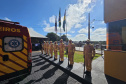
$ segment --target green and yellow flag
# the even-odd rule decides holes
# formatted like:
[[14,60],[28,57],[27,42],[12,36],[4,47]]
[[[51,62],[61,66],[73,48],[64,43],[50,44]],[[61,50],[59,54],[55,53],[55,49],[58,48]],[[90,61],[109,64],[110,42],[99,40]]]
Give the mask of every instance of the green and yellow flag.
[[61,27],[61,9],[60,7],[59,14],[59,27]]
[[65,10],[63,23],[63,29],[65,32],[65,28],[66,20],[66,10]]

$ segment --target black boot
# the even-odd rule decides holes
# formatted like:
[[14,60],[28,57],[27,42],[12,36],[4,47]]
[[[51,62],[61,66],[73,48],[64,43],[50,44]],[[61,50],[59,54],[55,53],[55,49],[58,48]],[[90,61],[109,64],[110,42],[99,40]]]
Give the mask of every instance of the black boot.
[[91,72],[89,71],[88,71],[85,73],[89,76],[91,76]]

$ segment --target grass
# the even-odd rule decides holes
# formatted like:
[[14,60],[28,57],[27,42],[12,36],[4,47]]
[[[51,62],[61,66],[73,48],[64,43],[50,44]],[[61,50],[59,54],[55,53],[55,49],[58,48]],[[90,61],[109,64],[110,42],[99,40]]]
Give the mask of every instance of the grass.
[[[74,53],[74,62],[77,62],[77,63],[83,63],[84,62],[84,58],[83,58],[83,52],[80,52],[80,51],[75,51],[75,53]],[[102,56],[98,54],[95,54],[95,57],[93,58],[93,60],[97,59],[98,57]],[[64,54],[65,57],[67,56],[68,57],[69,56]],[[59,52],[58,52],[58,55],[59,55]],[[64,52],[65,53],[65,52]]]

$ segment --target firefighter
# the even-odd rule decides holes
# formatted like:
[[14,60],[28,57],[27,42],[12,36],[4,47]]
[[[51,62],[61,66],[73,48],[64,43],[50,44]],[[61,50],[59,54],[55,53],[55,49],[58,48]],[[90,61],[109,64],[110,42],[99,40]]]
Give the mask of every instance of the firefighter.
[[54,59],[56,60],[57,59],[57,55],[58,47],[57,41],[55,41],[54,46]]
[[72,40],[69,40],[68,49],[68,57],[70,64],[70,66],[73,66],[74,62],[74,58],[75,46],[73,42],[72,44]]
[[47,40],[46,45],[46,52],[49,57],[49,44]]
[[43,45],[44,50],[44,54],[46,54],[46,42],[44,40],[44,47]]
[[[87,75],[91,75],[92,63],[92,59],[94,58],[95,54],[95,50],[92,44],[90,44],[90,40],[88,39],[86,42],[86,43],[84,47],[83,55],[85,56],[85,61],[86,69],[86,73]],[[92,55],[93,55],[93,56],[92,57]]]
[[62,38],[60,41],[59,51],[60,49],[60,61],[63,62],[64,60],[64,44]]
[[53,56],[53,44],[51,40],[50,42],[50,49],[51,59]]

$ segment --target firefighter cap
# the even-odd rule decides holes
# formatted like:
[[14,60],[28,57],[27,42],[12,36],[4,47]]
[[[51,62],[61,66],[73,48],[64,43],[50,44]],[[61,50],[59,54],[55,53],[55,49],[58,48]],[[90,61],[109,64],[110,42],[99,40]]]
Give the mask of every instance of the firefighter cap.
[[71,38],[69,41],[70,42],[72,42]]
[[63,39],[59,40],[62,41],[63,41]]
[[88,38],[86,42],[90,42],[90,40]]

